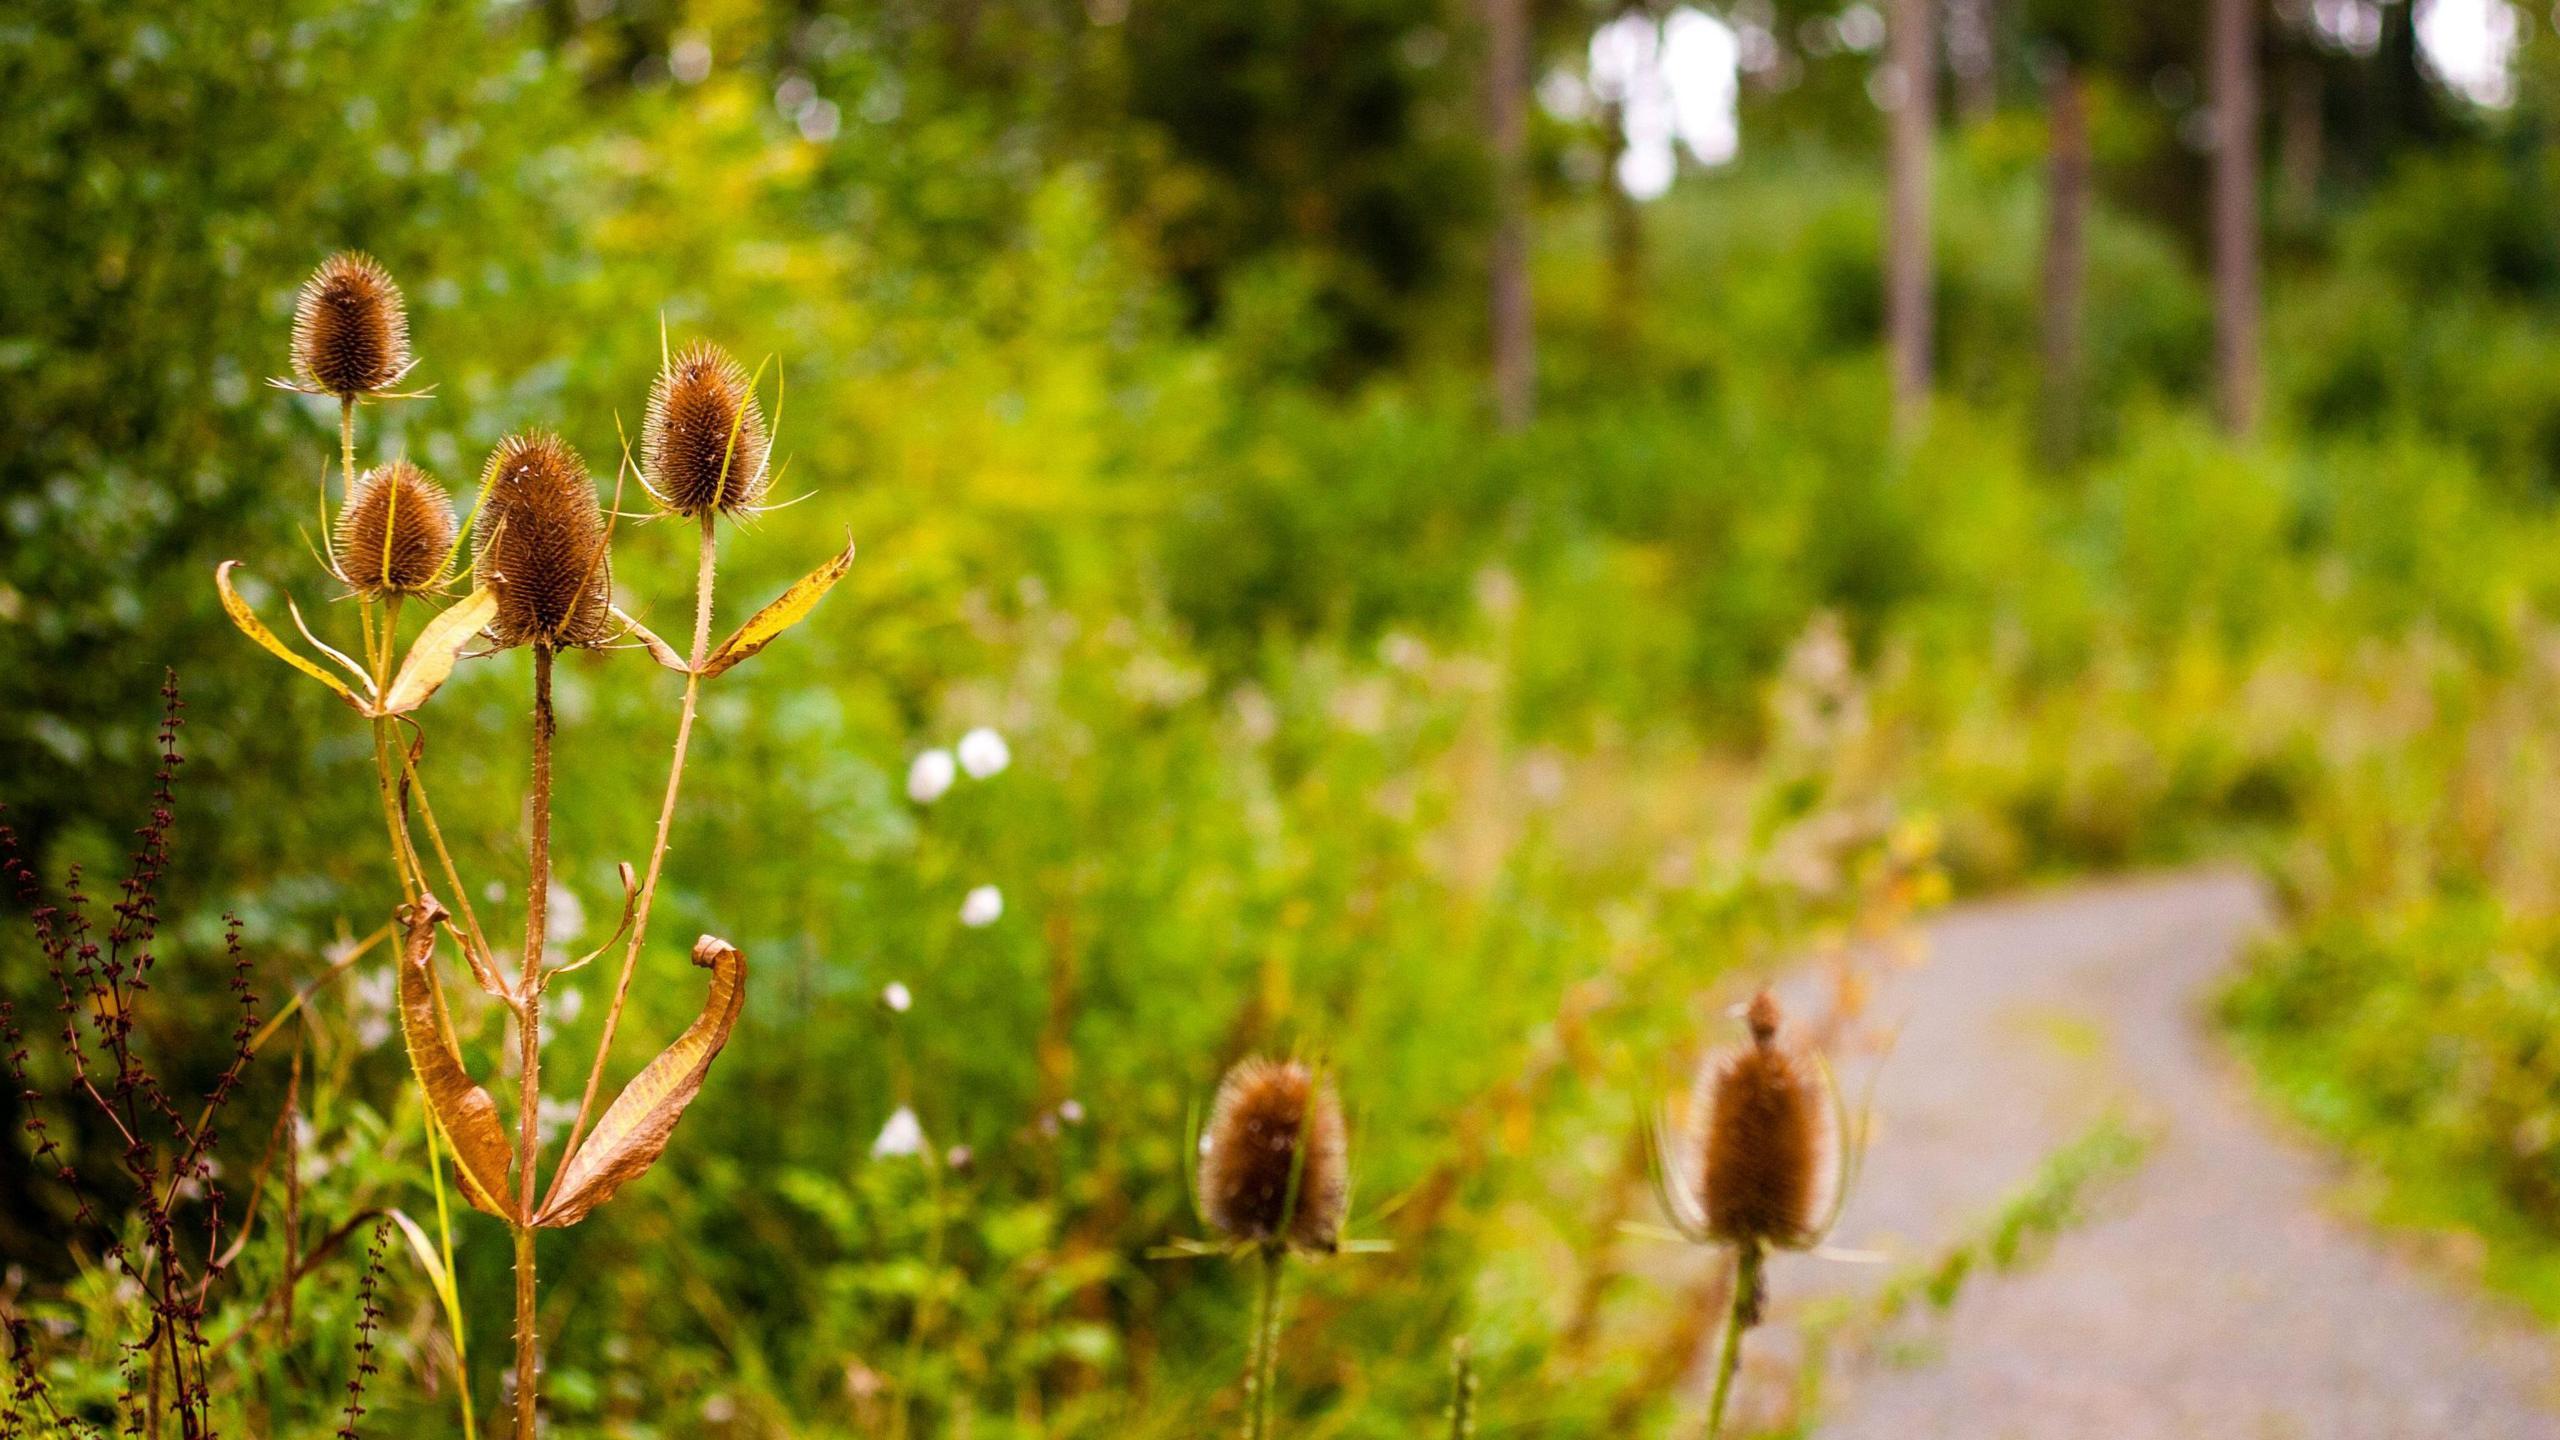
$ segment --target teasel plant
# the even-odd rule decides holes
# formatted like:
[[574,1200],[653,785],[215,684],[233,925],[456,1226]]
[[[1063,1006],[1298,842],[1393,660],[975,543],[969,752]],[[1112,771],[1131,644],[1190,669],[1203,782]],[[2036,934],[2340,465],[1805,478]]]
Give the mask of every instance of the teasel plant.
[[[852,565],[850,543],[715,645],[711,644],[718,524],[759,514],[771,483],[771,440],[753,375],[707,342],[671,354],[661,329],[661,367],[650,393],[638,462],[625,440],[613,507],[604,505],[582,456],[554,431],[527,429],[502,440],[484,466],[469,519],[457,525],[450,502],[429,476],[398,459],[358,476],[352,416],[358,400],[406,398],[389,390],[414,366],[396,285],[365,257],[340,255],[323,264],[297,302],[291,389],[340,398],[343,493],[322,568],[356,601],[366,647],[362,665],[319,638],[287,598],[295,627],[320,660],[286,643],[264,624],[233,582],[236,560],[217,567],[216,585],[231,620],[258,645],[329,689],[375,727],[375,777],[399,889],[397,991],[403,1039],[426,1101],[441,1225],[444,1152],[466,1202],[510,1227],[515,1264],[514,1435],[533,1436],[539,1407],[537,1232],[577,1223],[655,1163],[731,1034],[743,1005],[747,961],[735,945],[705,934],[691,953],[711,977],[702,1014],[598,1113],[595,1106],[651,921],[702,686],[752,657],[810,614]],[[574,960],[547,961],[557,657],[566,650],[636,648],[685,678],[671,763],[646,871],[622,864],[622,921],[602,946]],[[529,648],[533,669],[524,936],[514,975],[505,974],[429,803],[420,710],[463,661]],[[614,601],[612,557],[621,481],[635,472],[664,517],[692,524],[699,540],[691,647],[681,654]],[[547,1187],[539,1182],[543,1000],[554,977],[586,966],[619,944],[623,960],[575,1116]],[[515,1134],[510,1140],[493,1097],[466,1072],[434,958],[440,934],[452,938],[472,982],[511,1014],[517,1042]],[[466,1434],[472,1420],[448,1229],[434,1273],[454,1336]],[[468,588],[425,622],[401,655],[398,621],[405,599],[442,600],[467,577]]]
[[1199,1131],[1192,1197],[1197,1217],[1217,1238],[1181,1240],[1151,1252],[1153,1258],[1250,1258],[1257,1263],[1256,1302],[1250,1319],[1244,1380],[1246,1440],[1264,1440],[1270,1433],[1270,1403],[1276,1372],[1283,1273],[1290,1259],[1385,1251],[1385,1242],[1346,1239],[1343,1232],[1350,1208],[1352,1178],[1342,1108],[1332,1076],[1324,1065],[1254,1057],[1237,1062],[1221,1080],[1205,1129]]
[[1706,1437],[1720,1437],[1745,1334],[1765,1317],[1767,1257],[1772,1250],[1811,1251],[1847,1261],[1875,1258],[1823,1246],[1855,1179],[1864,1140],[1852,1141],[1847,1110],[1819,1052],[1780,1040],[1783,1017],[1775,997],[1764,990],[1739,1011],[1750,1036],[1744,1044],[1710,1054],[1699,1067],[1683,1121],[1653,1123],[1653,1177],[1661,1206],[1679,1239],[1732,1251],[1733,1278],[1717,1351]]

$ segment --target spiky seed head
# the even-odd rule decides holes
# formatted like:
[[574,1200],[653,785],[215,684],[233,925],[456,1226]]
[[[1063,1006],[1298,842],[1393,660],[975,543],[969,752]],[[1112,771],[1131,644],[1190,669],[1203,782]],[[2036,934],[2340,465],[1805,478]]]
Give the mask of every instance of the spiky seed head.
[[404,459],[364,472],[348,491],[331,532],[331,560],[340,578],[364,597],[413,593],[434,587],[441,579],[456,538],[456,517],[450,497],[427,473]]
[[309,388],[345,399],[386,391],[411,366],[407,317],[401,292],[386,271],[368,255],[350,251],[331,255],[300,288],[297,298],[291,346],[295,374]]
[[473,527],[475,584],[492,589],[498,606],[487,632],[501,648],[530,642],[554,649],[600,645],[612,636],[608,534],[594,485],[579,454],[556,435],[537,431],[509,436],[492,453],[482,477],[483,497]]
[[1764,991],[1747,1008],[1750,1043],[1711,1059],[1699,1071],[1673,1180],[1687,1192],[1674,1198],[1709,1238],[1730,1243],[1758,1243],[1793,1249],[1819,1242],[1839,1197],[1841,1138],[1828,1075],[1812,1056],[1778,1042],[1782,1019],[1776,1000]]
[[735,515],[752,510],[766,491],[769,441],[750,375],[725,349],[704,340],[679,352],[653,382],[643,432],[643,470],[656,499],[669,511],[693,519],[714,511]]
[[1301,1062],[1248,1058],[1232,1068],[1221,1083],[1202,1143],[1198,1179],[1202,1207],[1213,1226],[1233,1239],[1329,1254],[1338,1247],[1349,1196],[1347,1147],[1340,1105],[1328,1078]]

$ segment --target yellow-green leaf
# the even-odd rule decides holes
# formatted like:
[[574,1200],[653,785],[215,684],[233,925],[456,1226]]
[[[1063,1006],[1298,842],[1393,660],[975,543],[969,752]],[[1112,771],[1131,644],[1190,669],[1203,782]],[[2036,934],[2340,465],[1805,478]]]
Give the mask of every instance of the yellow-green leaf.
[[225,560],[217,568],[217,586],[223,607],[235,626],[255,642],[302,673],[322,683],[359,711],[366,709],[366,702],[345,683],[316,663],[285,645],[257,616],[233,585],[229,573],[242,562]]
[[575,1223],[652,1165],[664,1149],[678,1121],[699,1090],[714,1058],[726,1043],[744,1003],[745,956],[729,943],[706,934],[695,943],[694,962],[714,972],[702,1015],[623,1089],[563,1168],[534,1224],[557,1228]]
[[438,1124],[453,1151],[464,1197],[476,1208],[501,1218],[513,1218],[502,1198],[510,1192],[511,1154],[495,1103],[487,1091],[471,1080],[451,1039],[431,972],[436,927],[448,914],[431,895],[401,908],[406,932],[398,979],[399,1008],[408,1055]]
[[450,676],[464,647],[483,630],[497,611],[497,596],[486,586],[472,590],[465,598],[444,610],[424,627],[385,694],[378,710],[381,715],[401,715],[420,706]]
[[416,1221],[396,1207],[385,1212],[400,1228],[412,1254],[429,1279],[433,1289],[441,1299],[451,1286],[450,1278],[433,1243]]
[[850,541],[843,551],[791,586],[783,595],[762,609],[724,642],[703,665],[701,673],[706,678],[713,677],[762,650],[787,629],[806,617],[850,568],[856,551]]

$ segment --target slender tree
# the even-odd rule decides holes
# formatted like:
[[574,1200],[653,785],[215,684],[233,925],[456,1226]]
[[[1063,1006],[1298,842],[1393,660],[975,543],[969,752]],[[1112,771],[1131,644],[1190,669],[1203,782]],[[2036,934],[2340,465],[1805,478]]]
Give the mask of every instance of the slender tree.
[[2085,286],[2085,230],[2091,190],[2091,161],[2083,67],[2065,53],[2053,62],[2047,81],[2049,148],[2046,219],[2041,267],[2040,319],[2041,347],[2039,450],[2048,465],[2064,465],[2078,451],[2081,398],[2081,316]]
[[1527,105],[1530,83],[1530,24],[1525,0],[1482,0],[1487,62],[1487,107],[1491,158],[1495,173],[1495,219],[1490,261],[1490,326],[1493,398],[1498,423],[1507,431],[1524,427],[1531,417],[1534,393],[1534,349],[1529,272],[1529,178],[1527,164]]
[[2209,34],[2211,93],[2214,117],[2213,204],[2213,256],[2219,408],[2225,428],[2237,436],[2254,430],[2259,402],[2259,289],[2257,0],[2213,0]]
[[1966,125],[1990,119],[1998,107],[1998,29],[1997,0],[1947,0],[1946,43],[1958,117]]
[[1889,213],[1885,240],[1886,320],[1897,430],[1908,436],[1924,417],[1931,376],[1932,266],[1930,221],[1931,159],[1935,104],[1934,37],[1930,0],[1891,0],[1888,62],[1895,79],[1888,164]]

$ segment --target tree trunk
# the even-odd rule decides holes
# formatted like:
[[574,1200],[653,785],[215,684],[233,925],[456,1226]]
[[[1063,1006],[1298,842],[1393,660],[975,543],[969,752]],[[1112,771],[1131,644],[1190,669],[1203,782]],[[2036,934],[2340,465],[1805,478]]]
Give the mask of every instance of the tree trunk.
[[2213,170],[2213,257],[2219,409],[2226,429],[2236,436],[2247,436],[2255,428],[2259,404],[2258,95],[2256,56],[2258,0],[2212,0],[2210,64],[2215,143]]
[[1619,179],[1616,163],[1627,153],[1622,105],[1614,100],[1603,104],[1602,115],[1606,133],[1615,140],[1611,166],[1604,184],[1604,242],[1606,277],[1604,325],[1608,344],[1620,355],[1633,355],[1640,331],[1643,278],[1643,232],[1641,208]]
[[2324,163],[2324,101],[2322,77],[2317,59],[2308,52],[2295,54],[2287,65],[2279,121],[2280,130],[2279,151],[2281,210],[2284,224],[2298,231],[2308,230],[2316,219],[2321,175]]
[[1997,113],[1997,0],[1948,0],[1946,40],[1958,118],[1967,125],[1983,122]]
[[1483,0],[1488,62],[1487,84],[1491,155],[1495,171],[1495,223],[1490,264],[1490,327],[1493,399],[1498,424],[1505,430],[1519,430],[1531,419],[1535,377],[1529,265],[1529,179],[1527,171],[1527,106],[1530,61],[1526,0]]
[[1931,299],[1930,170],[1935,108],[1931,0],[1891,0],[1889,62],[1896,79],[1889,152],[1889,212],[1885,239],[1886,323],[1897,431],[1908,438],[1925,417],[1931,370]]
[[2075,64],[2065,59],[2057,64],[2048,83],[2049,162],[2047,207],[2040,294],[2041,352],[2039,447],[2046,464],[2058,468],[2078,453],[2081,394],[2081,314],[2085,284],[2085,222],[2090,201],[2091,164],[2083,80]]

